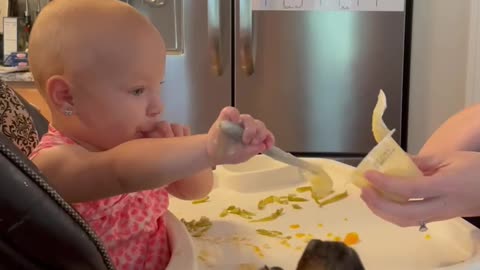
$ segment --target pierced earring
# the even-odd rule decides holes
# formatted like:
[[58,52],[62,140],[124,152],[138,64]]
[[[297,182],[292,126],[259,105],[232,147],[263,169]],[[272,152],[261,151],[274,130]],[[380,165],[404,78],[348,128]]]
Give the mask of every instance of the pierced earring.
[[64,115],[68,117],[72,116],[73,114],[73,110],[71,109],[65,109],[64,111]]

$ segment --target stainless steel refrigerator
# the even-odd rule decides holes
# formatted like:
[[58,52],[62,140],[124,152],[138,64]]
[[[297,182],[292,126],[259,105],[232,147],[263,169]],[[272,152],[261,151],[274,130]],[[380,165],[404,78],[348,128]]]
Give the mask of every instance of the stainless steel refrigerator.
[[[231,105],[264,121],[274,133],[279,147],[299,155],[335,158],[349,163],[355,163],[375,145],[371,130],[371,115],[380,88],[385,91],[388,101],[388,108],[384,117],[388,127],[397,129],[394,138],[406,148],[410,26],[412,1],[398,0],[129,0],[128,2],[150,18],[164,36],[168,48],[167,65],[163,96],[166,106],[165,119],[189,125],[195,133],[206,132],[223,107]],[[381,11],[382,1],[386,4],[400,5],[401,9]]]

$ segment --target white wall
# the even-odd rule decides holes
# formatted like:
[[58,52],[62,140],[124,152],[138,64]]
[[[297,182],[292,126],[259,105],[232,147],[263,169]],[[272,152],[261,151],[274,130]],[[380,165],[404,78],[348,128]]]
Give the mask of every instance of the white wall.
[[411,69],[410,98],[409,126],[408,139],[408,151],[415,154],[435,129],[450,116],[465,107],[466,76],[469,33],[470,0],[415,0],[413,17]]

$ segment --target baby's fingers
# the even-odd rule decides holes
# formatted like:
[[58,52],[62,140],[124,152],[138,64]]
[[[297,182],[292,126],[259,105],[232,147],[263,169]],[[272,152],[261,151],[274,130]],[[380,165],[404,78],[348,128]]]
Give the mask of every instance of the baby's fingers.
[[241,120],[240,114],[238,110],[236,108],[232,107],[225,107],[220,113],[220,114],[217,120],[219,122],[224,120],[229,121],[235,123],[239,123]]
[[167,138],[174,137],[174,133],[170,124],[171,123],[169,123],[165,121],[160,121],[162,122],[157,123],[157,127],[159,131],[160,131],[163,136],[161,137]]
[[265,140],[264,143],[266,147],[266,149],[269,149],[275,145],[275,138],[273,134],[269,131]]
[[243,150],[245,156],[249,157],[249,158],[254,156],[265,151],[265,145],[261,144],[259,145],[252,145],[246,146]]
[[254,144],[263,144],[267,138],[268,134],[269,136],[269,132],[268,130],[263,122],[259,120],[255,120],[255,124],[257,129],[256,135],[252,142]]
[[242,138],[242,142],[246,145],[250,145],[255,138],[257,134],[257,129],[255,120],[252,116],[245,114],[243,114],[239,116],[244,127],[243,137]]
[[184,127],[182,125],[176,124],[171,124],[171,129],[174,135],[174,137],[180,137],[185,136],[184,131]]
[[183,132],[184,136],[189,136],[191,135],[191,131],[190,127],[186,126],[183,126]]

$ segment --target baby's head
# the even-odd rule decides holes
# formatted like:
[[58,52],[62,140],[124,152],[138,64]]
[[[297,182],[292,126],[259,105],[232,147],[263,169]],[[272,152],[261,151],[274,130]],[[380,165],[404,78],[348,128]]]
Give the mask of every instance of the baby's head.
[[108,149],[129,140],[142,137],[152,129],[163,109],[160,99],[160,91],[165,71],[165,47],[160,33],[144,16],[128,5],[117,0],[56,0],[49,3],[40,14],[33,27],[30,38],[29,53],[30,66],[38,89],[46,100],[52,113],[53,125],[65,134],[86,147],[98,150]]

